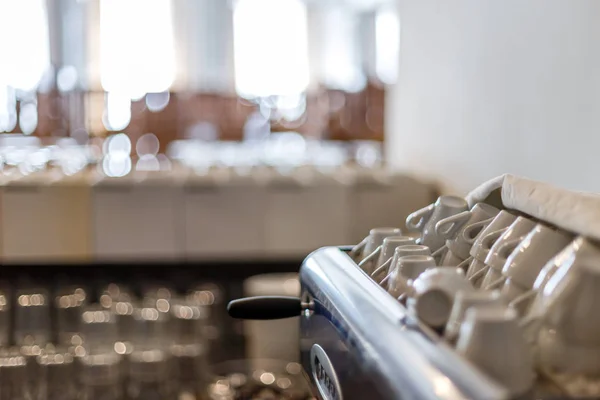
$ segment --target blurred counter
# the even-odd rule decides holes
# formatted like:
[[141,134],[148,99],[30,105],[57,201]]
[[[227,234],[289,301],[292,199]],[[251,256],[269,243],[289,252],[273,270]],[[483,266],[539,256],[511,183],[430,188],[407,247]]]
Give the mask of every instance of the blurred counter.
[[58,169],[49,169],[28,174],[5,172],[0,183],[0,255],[3,263],[67,263],[247,261],[301,259],[309,252],[325,244],[345,244],[358,242],[371,227],[403,221],[409,212],[431,202],[435,195],[433,186],[381,168],[339,167],[325,171],[314,167],[302,167],[285,170],[260,166],[244,169],[213,167],[201,172],[175,164],[170,171],[143,172],[136,171],[120,178],[108,177],[95,170],[85,169],[73,175],[65,175]]

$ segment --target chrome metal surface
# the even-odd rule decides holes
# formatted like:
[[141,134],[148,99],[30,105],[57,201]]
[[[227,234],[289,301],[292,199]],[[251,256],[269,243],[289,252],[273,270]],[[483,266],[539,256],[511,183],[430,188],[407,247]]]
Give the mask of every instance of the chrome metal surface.
[[339,380],[330,360],[323,348],[317,344],[313,344],[310,354],[312,370],[312,378],[316,383],[321,397],[325,400],[342,400],[343,396],[341,387]]
[[301,340],[302,360],[305,370],[311,371],[311,348],[317,344],[327,353],[339,382],[343,398],[347,400],[370,398],[387,399],[482,399],[491,400],[508,398],[507,391],[476,370],[436,336],[426,328],[408,317],[406,309],[360,270],[348,255],[335,246],[318,249],[305,259],[300,272],[303,296],[310,296],[314,302],[313,310],[304,314],[301,320],[302,336]]

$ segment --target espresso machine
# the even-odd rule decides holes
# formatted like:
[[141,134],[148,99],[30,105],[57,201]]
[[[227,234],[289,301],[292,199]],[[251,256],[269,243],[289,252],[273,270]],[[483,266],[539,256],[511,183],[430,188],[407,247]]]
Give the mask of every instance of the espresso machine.
[[305,259],[300,270],[302,298],[270,297],[241,299],[230,303],[229,312],[232,317],[254,319],[284,318],[300,315],[300,345],[302,366],[315,396],[322,400],[403,399],[504,399],[509,397],[503,389],[461,358],[439,338],[437,333],[428,329],[410,316],[405,308],[362,271],[348,255],[351,247],[324,247],[314,252]]
[[[235,300],[229,304],[229,313],[233,318],[252,319],[274,319],[300,316],[300,346],[303,372],[315,398],[323,400],[404,399],[550,399],[597,398],[596,362],[589,356],[584,363],[568,352],[582,349],[565,342],[556,342],[556,348],[544,344],[529,348],[523,353],[540,353],[559,355],[552,360],[556,365],[546,368],[549,359],[543,360],[541,366],[532,362],[529,366],[531,373],[527,388],[519,393],[468,357],[444,336],[444,328],[436,328],[425,322],[401,297],[396,298],[363,267],[363,263],[355,255],[356,246],[329,246],[316,250],[305,259],[300,269],[301,297],[258,297]],[[598,205],[598,198],[552,187],[548,185],[509,175],[505,175],[485,183],[463,199],[466,215],[473,212],[473,205],[485,203],[532,221],[534,225],[573,241],[542,265],[540,275],[562,271],[553,281],[577,279],[577,274],[569,278],[567,272],[577,273],[577,268],[600,269],[600,252],[597,244],[598,226],[588,212]],[[518,258],[516,253],[526,253],[535,231],[520,238],[525,244],[517,247],[509,262]],[[534,286],[530,293],[552,299],[552,293]],[[420,209],[421,214],[431,212],[436,204]],[[552,336],[559,329],[569,330],[563,326],[548,331]],[[420,234],[415,243],[423,243],[424,233]],[[576,299],[578,290],[573,290],[570,295]],[[485,352],[489,341],[479,348]],[[540,319],[551,324],[553,318]],[[580,325],[593,322],[577,320]],[[568,202],[572,208],[563,207]]]

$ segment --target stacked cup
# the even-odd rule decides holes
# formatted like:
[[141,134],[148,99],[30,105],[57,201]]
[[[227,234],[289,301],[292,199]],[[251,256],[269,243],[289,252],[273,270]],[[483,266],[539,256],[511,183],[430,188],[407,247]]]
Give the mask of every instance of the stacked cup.
[[[495,242],[501,235],[514,221],[518,217],[505,210],[501,210],[496,216],[476,237],[473,241],[471,248],[469,252],[470,256],[464,263],[468,263],[467,272],[467,278],[472,282],[474,286],[479,287],[485,273],[489,267],[485,262],[488,255]],[[477,223],[466,228],[465,237],[471,238],[476,236],[471,230],[477,230]]]
[[385,270],[392,260],[396,249],[408,245],[414,245],[416,239],[406,236],[392,236],[384,239],[383,244],[361,262],[359,266],[364,271],[376,280],[374,275],[379,275],[384,270]]
[[402,301],[407,294],[414,280],[418,278],[423,273],[429,269],[435,268],[435,260],[429,255],[425,253],[430,251],[423,245],[423,254],[404,255],[400,256],[402,249],[398,257],[393,261],[390,273],[384,280],[383,284],[387,286],[387,291],[394,297]]
[[[532,229],[536,226],[535,222],[519,215],[512,224],[501,233],[490,250],[486,258],[485,263],[489,268],[481,270],[478,275],[472,277],[473,281],[479,279],[479,276],[484,275],[481,285],[482,288],[488,290],[496,288],[490,284],[494,283],[498,288],[504,281],[498,281],[502,276],[502,270],[506,261],[512,252]],[[492,238],[500,232],[489,234]]]
[[457,351],[492,378],[507,388],[512,396],[520,397],[532,389],[535,377],[534,367],[555,382],[571,396],[600,396],[600,317],[596,311],[600,306],[600,246],[588,238],[578,237],[574,239],[572,234],[522,215],[479,203],[468,211],[465,200],[450,196],[441,196],[436,202],[410,215],[406,227],[421,234],[416,244],[400,245],[400,238],[381,240],[388,245],[379,247],[377,263],[371,256],[371,276],[393,296],[405,302],[409,312],[431,328],[444,332],[445,339],[456,347]]
[[532,357],[518,325],[517,315],[513,310],[498,306],[468,308],[459,332],[456,347],[457,351],[491,377],[508,389],[511,395],[516,397],[525,394],[532,388],[535,377]]
[[467,310],[468,310],[480,307],[499,306],[505,305],[502,300],[498,291],[485,291],[476,290],[472,291],[461,291],[456,294],[454,303],[447,323],[444,332],[444,337],[451,343],[455,343],[458,337],[460,329],[464,321]]
[[537,224],[534,228],[511,254],[507,260],[502,270],[502,274],[505,280],[501,290],[501,294],[507,301],[511,301],[532,289],[536,278],[548,261],[567,246],[572,239],[571,235],[562,232],[541,224]]
[[[431,256],[431,251],[427,246],[412,244],[408,245],[404,245],[400,246],[395,249],[393,257],[379,267],[374,272],[371,276],[377,282],[384,286],[388,283],[393,274],[398,273],[401,269],[403,257],[416,255]],[[415,279],[416,276],[413,278],[408,279]]]
[[444,246],[446,239],[438,234],[436,230],[437,223],[444,219],[468,210],[468,205],[465,199],[455,196],[444,195],[439,197],[436,202],[409,215],[406,221],[406,225],[409,230],[419,232],[421,235],[418,243],[429,247],[433,253]]
[[551,280],[553,286],[564,279],[569,279],[571,272],[585,264],[590,259],[600,259],[600,248],[596,247],[591,241],[581,236],[579,236],[547,263],[537,277],[531,290],[511,301],[510,306],[516,310],[519,314],[524,316],[523,325],[528,328],[538,323],[544,312],[543,305],[544,289]]
[[383,227],[371,229],[368,235],[358,244],[351,250],[349,254],[355,261],[360,262],[365,258],[374,252],[377,248],[383,244],[383,241],[386,237],[402,235],[402,232],[399,228]]
[[439,267],[427,270],[419,275],[409,287],[407,294],[408,297],[406,301],[409,311],[419,319],[429,326],[435,329],[441,329],[447,324],[453,305],[456,296],[460,291],[467,292],[474,290],[466,278],[463,271],[457,268],[447,267]]
[[568,395],[576,397],[596,397],[600,395],[600,390],[597,383],[600,370],[600,321],[597,311],[600,306],[600,258],[585,257],[575,268],[570,268],[569,272],[563,275],[556,274],[549,280],[544,289],[541,301],[542,310],[541,325],[536,334],[536,361],[540,370],[551,377],[567,390]]
[[469,257],[469,252],[476,237],[479,232],[492,222],[494,217],[500,212],[496,207],[483,203],[477,203],[471,209],[444,219],[440,221],[436,224],[436,233],[441,237],[446,239],[445,246],[447,250],[441,261],[440,265],[449,266],[457,266]]

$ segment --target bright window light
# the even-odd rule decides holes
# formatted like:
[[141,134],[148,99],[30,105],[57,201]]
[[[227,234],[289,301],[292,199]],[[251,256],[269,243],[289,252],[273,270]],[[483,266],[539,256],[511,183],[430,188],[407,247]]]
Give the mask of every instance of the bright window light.
[[234,14],[234,53],[236,90],[242,97],[258,97],[274,95],[296,95],[305,91],[308,85],[309,79],[306,6],[302,0],[239,0],[235,3]]
[[8,86],[0,84],[0,132],[8,132],[12,131],[15,127],[17,123],[16,94],[15,96],[15,90]]
[[49,39],[46,4],[46,0],[20,0],[16,1],[0,0],[0,15],[2,19],[0,26],[0,91],[3,91],[2,87],[8,86],[25,91],[35,91],[42,77],[50,65]]
[[400,46],[400,23],[397,12],[394,8],[387,7],[380,10],[376,16],[376,74],[381,81],[387,84],[391,84],[395,83],[397,78]]
[[337,7],[327,10],[323,15],[323,22],[326,33],[322,39],[321,66],[322,82],[329,87],[335,89],[339,89],[351,92],[357,92],[364,88],[366,82],[366,78],[363,72],[359,53],[359,49],[355,36],[355,28],[356,21],[353,17],[352,12],[345,7]]
[[108,92],[105,96],[105,112],[103,116],[103,123],[106,129],[110,131],[119,131],[125,129],[129,124],[131,120],[131,101],[129,95],[112,92]]
[[128,93],[133,99],[150,92],[163,92],[169,89],[175,79],[175,61],[173,43],[171,0],[100,0],[100,72],[102,88],[108,92]]

